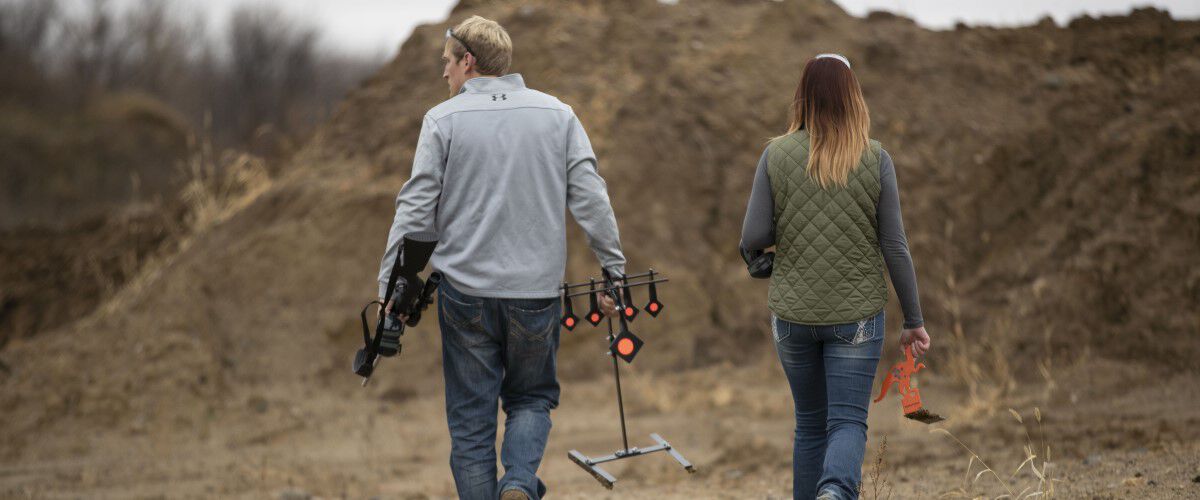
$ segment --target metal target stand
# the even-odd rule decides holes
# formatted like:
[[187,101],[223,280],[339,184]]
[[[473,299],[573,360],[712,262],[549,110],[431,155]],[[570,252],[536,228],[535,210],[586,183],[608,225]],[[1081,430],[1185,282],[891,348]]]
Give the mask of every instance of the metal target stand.
[[[585,319],[594,326],[598,326],[603,318],[596,299],[596,293],[605,293],[613,299],[618,308],[619,331],[614,332],[614,324],[611,317],[607,319],[609,348],[607,354],[612,358],[614,378],[621,426],[622,448],[608,455],[597,457],[589,457],[573,449],[568,452],[568,457],[595,478],[607,489],[612,489],[617,479],[598,465],[605,463],[665,451],[689,473],[696,473],[696,468],[668,442],[656,433],[649,434],[655,444],[645,447],[629,447],[618,359],[631,363],[645,343],[630,331],[628,326],[638,315],[639,311],[633,304],[631,289],[640,286],[649,286],[649,300],[644,311],[656,318],[666,307],[658,298],[656,284],[669,281],[652,269],[642,274],[621,276],[621,284],[615,284],[608,272],[604,270],[604,282],[599,286],[593,277],[589,281],[573,284],[563,283],[561,287],[564,306],[561,324],[570,331],[578,325],[578,318],[574,315],[572,297],[588,295],[590,307]],[[585,291],[571,291],[587,287]]]

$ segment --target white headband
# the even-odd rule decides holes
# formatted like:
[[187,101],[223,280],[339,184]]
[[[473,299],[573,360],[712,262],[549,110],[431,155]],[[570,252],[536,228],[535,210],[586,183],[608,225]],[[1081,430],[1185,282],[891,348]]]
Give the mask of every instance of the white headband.
[[814,59],[829,58],[837,59],[845,64],[850,69],[851,65],[847,58],[839,54],[831,53],[823,53],[823,54],[816,55]]

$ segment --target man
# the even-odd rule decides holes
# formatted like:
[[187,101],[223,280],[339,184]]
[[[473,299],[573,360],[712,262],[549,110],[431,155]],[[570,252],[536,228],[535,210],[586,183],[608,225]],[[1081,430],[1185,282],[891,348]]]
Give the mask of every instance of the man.
[[[379,275],[381,297],[402,235],[418,231],[437,231],[440,240],[430,263],[445,276],[439,291],[439,324],[442,334],[447,416],[452,440],[450,465],[461,499],[538,499],[547,489],[537,475],[551,425],[549,413],[559,402],[555,355],[559,344],[559,292],[566,262],[565,213],[568,208],[585,233],[602,266],[619,277],[625,269],[615,218],[589,140],[571,108],[553,97],[526,87],[520,74],[507,74],[513,48],[507,32],[497,23],[475,15],[448,31],[443,55],[444,75],[452,97],[425,114],[410,178],[396,197],[396,212]],[[498,398],[507,417],[501,457],[505,475],[497,482],[495,443]],[[608,297],[600,297],[606,314],[616,315],[616,307]]]

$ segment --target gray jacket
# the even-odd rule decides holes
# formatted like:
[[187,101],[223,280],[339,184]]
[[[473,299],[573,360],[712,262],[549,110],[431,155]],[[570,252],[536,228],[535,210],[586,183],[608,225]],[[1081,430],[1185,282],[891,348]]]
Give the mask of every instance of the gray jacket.
[[625,264],[614,214],[587,135],[571,107],[542,92],[526,88],[519,73],[501,77],[470,79],[456,96],[432,108],[424,117],[411,174],[396,198],[396,211],[378,276],[382,298],[401,237],[409,232],[437,230],[440,240],[430,262],[457,289],[472,296],[500,298],[556,298],[566,265],[565,215],[568,208],[583,230],[602,267],[623,274]]

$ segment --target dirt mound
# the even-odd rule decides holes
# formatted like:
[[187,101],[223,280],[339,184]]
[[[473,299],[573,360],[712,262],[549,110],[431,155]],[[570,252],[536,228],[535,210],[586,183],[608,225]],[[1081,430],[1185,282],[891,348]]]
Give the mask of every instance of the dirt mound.
[[[180,166],[188,153],[191,129],[184,118],[161,101],[147,95],[135,93],[97,94],[90,104],[80,109],[39,104],[36,96],[21,96],[15,99],[0,99],[0,173],[5,182],[0,187],[0,229],[6,230],[22,226],[54,227],[60,230],[92,219],[101,218],[127,204],[148,202],[175,193]],[[43,89],[41,94],[65,94],[64,90]]]
[[5,264],[0,270],[0,348],[13,338],[32,337],[38,333],[51,330],[86,316],[136,274],[140,264],[183,230],[178,210],[164,210],[158,206],[143,206],[141,210],[133,210],[107,217],[95,218],[62,229],[38,228],[22,228],[3,231],[0,241],[0,258]]
[[[821,51],[840,51],[854,61],[872,111],[873,133],[895,157],[928,326],[945,353],[960,353],[964,363],[984,363],[992,354],[1011,361],[995,365],[1017,374],[1087,356],[1131,360],[1152,370],[1186,368],[1200,351],[1200,268],[1194,265],[1200,238],[1200,171],[1196,169],[1200,70],[1200,23],[1173,20],[1159,11],[1014,29],[974,28],[932,33],[896,16],[851,17],[829,2],[687,2],[683,5],[611,0],[602,2],[463,2],[450,17],[455,21],[477,12],[507,26],[517,47],[514,69],[531,85],[571,104],[589,131],[609,185],[632,269],[653,266],[673,279],[662,291],[671,313],[643,331],[654,354],[639,362],[646,371],[661,372],[761,359],[768,350],[764,284],[749,281],[735,251],[754,165],[767,139],[784,128],[784,113],[804,60]],[[351,423],[321,423],[321,417],[400,398],[420,400],[439,391],[437,336],[428,324],[410,335],[403,360],[380,366],[381,382],[363,391],[347,381],[359,306],[370,298],[395,194],[409,168],[422,114],[446,96],[437,61],[446,25],[418,27],[391,64],[345,101],[336,116],[295,160],[268,183],[248,191],[214,222],[183,239],[177,252],[148,267],[95,314],[30,341],[13,341],[0,356],[9,369],[0,372],[0,450],[12,457],[50,458],[104,444],[74,441],[80,425],[116,436],[172,436],[174,446],[221,437],[229,449],[274,443],[293,430]],[[565,334],[560,366],[567,380],[590,378],[606,368],[595,360],[598,338],[586,332]],[[568,277],[593,274],[596,263],[573,228]],[[329,403],[321,415],[300,403],[312,399]],[[888,314],[892,332],[901,322],[894,300]],[[979,366],[951,367],[966,378]]]

